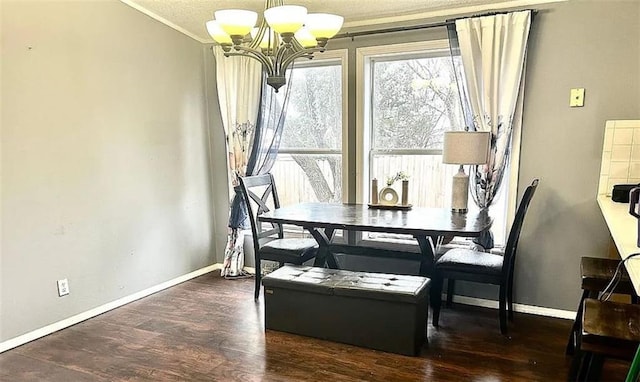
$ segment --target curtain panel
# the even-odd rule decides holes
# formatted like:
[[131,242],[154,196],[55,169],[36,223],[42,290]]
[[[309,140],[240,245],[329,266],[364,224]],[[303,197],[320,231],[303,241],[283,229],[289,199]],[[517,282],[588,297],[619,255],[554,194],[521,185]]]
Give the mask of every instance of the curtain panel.
[[227,141],[230,189],[233,189],[233,198],[230,205],[229,224],[229,234],[221,276],[226,277],[234,277],[245,276],[244,267],[244,233],[250,234],[247,211],[239,186],[238,177],[264,174],[270,171],[276,159],[286,115],[291,85],[285,86],[280,96],[273,88],[267,85],[261,65],[258,61],[247,57],[234,56],[227,58],[219,47],[214,47],[216,63],[216,78],[221,110]]
[[[238,183],[238,177],[245,176],[249,159],[250,149],[255,133],[260,99],[262,68],[259,62],[250,58],[238,56],[225,57],[222,50],[218,45],[213,48],[216,65],[216,82],[220,108],[227,145],[228,177],[230,185],[234,190]],[[242,214],[244,206],[240,193],[236,192],[232,200],[229,224],[229,234],[221,276],[243,276],[244,259],[243,246],[244,235],[241,231],[246,228],[246,213]]]
[[[450,28],[450,43],[453,55],[459,52],[461,64],[456,69],[462,73],[461,90],[461,97],[466,103],[463,107],[469,130],[492,132],[491,147],[487,165],[474,165],[470,171],[470,187],[473,200],[480,209],[487,210],[493,201],[502,183],[510,154],[512,137],[514,128],[520,129],[522,114],[515,112],[522,107],[523,97],[522,89],[527,46],[532,14],[530,10],[510,13],[456,20],[454,34]],[[488,235],[480,239],[479,244],[486,248],[494,247],[492,237]]]

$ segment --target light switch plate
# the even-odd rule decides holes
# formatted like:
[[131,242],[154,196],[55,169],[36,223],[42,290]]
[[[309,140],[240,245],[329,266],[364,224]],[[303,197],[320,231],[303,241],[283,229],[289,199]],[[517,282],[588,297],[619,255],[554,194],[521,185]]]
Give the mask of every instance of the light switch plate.
[[584,101],[585,89],[583,88],[573,88],[570,92],[570,107],[583,107],[584,105]]

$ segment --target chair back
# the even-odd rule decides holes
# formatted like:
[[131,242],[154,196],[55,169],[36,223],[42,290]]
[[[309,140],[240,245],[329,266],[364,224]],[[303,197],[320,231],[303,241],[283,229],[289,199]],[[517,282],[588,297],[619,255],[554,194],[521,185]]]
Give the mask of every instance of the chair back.
[[518,242],[526,213],[530,203],[539,183],[539,179],[534,179],[530,185],[526,189],[518,207],[514,220],[511,227],[505,249],[503,263],[503,267],[502,271],[504,276],[506,276],[513,271]]
[[272,208],[276,209],[280,207],[276,186],[272,174],[268,173],[267,174],[243,177],[239,178],[243,198],[246,206],[250,221],[252,232],[255,253],[257,254],[260,247],[261,239],[277,235],[277,238],[283,238],[283,234],[282,225],[274,223],[260,223],[257,218],[265,212],[269,212]]

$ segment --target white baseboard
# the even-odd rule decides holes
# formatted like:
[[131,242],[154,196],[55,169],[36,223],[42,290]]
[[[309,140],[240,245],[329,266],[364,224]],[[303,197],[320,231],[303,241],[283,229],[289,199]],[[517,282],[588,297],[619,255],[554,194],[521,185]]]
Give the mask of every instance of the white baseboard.
[[0,343],[0,353],[45,336],[78,323],[106,312],[165,289],[210,272],[215,270],[222,269],[222,264],[218,263],[197,270],[143,290],[133,294],[108,303],[65,319],[27,333]]
[[[558,318],[574,320],[577,312],[536,306],[514,303],[514,311],[524,313],[544,316]],[[462,304],[482,307],[494,309],[498,309],[498,301],[464,296],[454,295],[453,302]],[[446,294],[442,294],[443,301],[446,300]]]

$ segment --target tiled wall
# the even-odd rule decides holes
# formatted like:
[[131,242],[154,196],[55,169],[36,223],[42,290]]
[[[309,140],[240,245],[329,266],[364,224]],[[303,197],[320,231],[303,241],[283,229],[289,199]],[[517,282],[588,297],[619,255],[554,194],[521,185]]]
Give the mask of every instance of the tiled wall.
[[627,184],[640,183],[640,120],[621,120],[617,121],[607,121],[606,123],[598,194],[611,195],[613,185],[618,184]]

